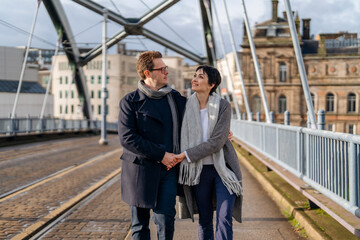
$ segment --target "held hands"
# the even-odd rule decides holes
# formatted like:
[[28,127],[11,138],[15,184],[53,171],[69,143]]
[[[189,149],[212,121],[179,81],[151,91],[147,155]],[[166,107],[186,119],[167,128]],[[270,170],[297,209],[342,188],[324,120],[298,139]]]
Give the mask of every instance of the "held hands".
[[184,152],[180,154],[176,155],[175,154],[166,152],[161,162],[163,164],[167,167],[167,171],[168,170],[175,166],[179,163],[185,158],[185,154]]

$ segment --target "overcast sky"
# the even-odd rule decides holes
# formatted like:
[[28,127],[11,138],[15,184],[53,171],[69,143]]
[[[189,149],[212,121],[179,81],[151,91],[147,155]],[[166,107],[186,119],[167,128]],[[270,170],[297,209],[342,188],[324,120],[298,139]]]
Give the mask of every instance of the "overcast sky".
[[[172,41],[197,54],[204,55],[204,45],[198,0],[181,0],[156,18],[147,23],[144,27]],[[334,33],[340,31],[345,31],[359,33],[360,27],[360,0],[290,0],[292,9],[299,13],[300,18],[311,18],[311,35],[316,35],[320,33]],[[25,46],[29,37],[20,30],[30,32],[36,7],[36,0],[0,0],[0,46]],[[61,0],[78,44],[83,47],[92,47],[101,42],[102,28],[102,17],[79,5],[69,0]],[[121,15],[125,17],[139,17],[148,12],[148,7],[152,8],[162,1],[158,0],[97,0],[96,2],[116,12],[120,11]],[[55,48],[57,34],[43,4],[41,3],[34,34],[43,40],[33,39],[31,47]],[[251,25],[265,21],[271,18],[271,0],[245,0],[248,14]],[[236,44],[239,51],[240,49],[241,39],[243,35],[242,28],[243,20],[241,6],[241,0],[226,0]],[[141,37],[131,36],[123,40],[128,49],[144,49],[164,51],[163,47]],[[217,10],[222,26],[227,52],[231,51],[230,39],[227,33],[227,28],[223,0],[215,0]],[[108,25],[108,37],[112,36],[124,28],[120,25],[110,21]],[[284,1],[280,0],[278,14],[281,18],[284,10]],[[214,36],[218,42],[219,37]],[[174,29],[178,35],[173,33]],[[218,32],[216,27],[214,31]],[[115,50],[111,48],[110,52]]]

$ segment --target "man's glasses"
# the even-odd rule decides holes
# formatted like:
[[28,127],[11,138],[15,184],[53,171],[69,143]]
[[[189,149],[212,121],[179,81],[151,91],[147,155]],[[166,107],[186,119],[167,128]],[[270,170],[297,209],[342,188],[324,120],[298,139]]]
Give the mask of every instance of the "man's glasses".
[[164,73],[168,70],[168,66],[165,66],[165,67],[154,69],[150,69],[150,71],[160,70],[162,74],[166,74]]

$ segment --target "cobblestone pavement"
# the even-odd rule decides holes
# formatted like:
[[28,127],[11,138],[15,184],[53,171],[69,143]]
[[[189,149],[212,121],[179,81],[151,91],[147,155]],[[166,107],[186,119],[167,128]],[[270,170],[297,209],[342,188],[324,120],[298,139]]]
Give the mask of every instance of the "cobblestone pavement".
[[42,238],[50,240],[57,239],[124,239],[129,230],[130,224],[130,215],[129,206],[125,203],[121,201],[120,184],[120,180],[118,177],[114,184],[113,184],[83,207],[65,219]]
[[[119,157],[121,152],[117,151],[116,154],[109,155],[98,161],[95,161],[83,167],[72,171],[36,187],[27,192],[22,193],[4,201],[0,202],[0,239],[8,239],[23,231],[24,229],[37,222],[42,218],[69,201],[80,193],[92,186],[115,170],[121,166]],[[89,144],[85,146],[78,144],[74,138],[73,146],[78,146],[78,150],[70,155],[66,154],[55,154],[58,162],[66,161],[70,158],[77,158],[80,156],[86,156],[77,161],[86,161],[88,156],[85,152],[89,152],[92,148],[96,148],[95,144]],[[103,152],[110,151],[112,148],[102,146],[101,151],[94,152],[94,155],[98,155]],[[99,137],[86,139],[89,142],[97,142]],[[56,164],[55,160],[47,165],[51,168],[51,164]],[[119,144],[113,144],[115,148],[119,148]],[[28,172],[28,169],[24,169],[24,174]],[[17,175],[13,175],[13,179],[17,179]]]
[[29,144],[17,146],[10,148],[5,148],[8,150],[0,150],[0,155],[3,160],[0,160],[0,195],[11,190],[42,178],[68,167],[80,164],[90,158],[100,154],[105,153],[120,147],[117,135],[109,135],[109,145],[103,146],[98,144],[99,136],[95,136],[80,138],[76,138],[72,140],[67,140],[50,142],[38,144]]

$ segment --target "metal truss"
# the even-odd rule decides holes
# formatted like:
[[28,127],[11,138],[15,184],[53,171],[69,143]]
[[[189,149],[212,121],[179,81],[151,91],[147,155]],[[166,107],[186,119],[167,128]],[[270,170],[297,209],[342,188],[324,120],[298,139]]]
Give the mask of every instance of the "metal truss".
[[[201,10],[205,41],[206,46],[207,58],[202,57],[163,37],[145,28],[144,25],[181,0],[166,0],[161,3],[139,18],[124,18],[119,14],[107,9],[107,18],[125,27],[124,29],[108,39],[105,46],[109,48],[130,35],[142,35],[149,39],[178,53],[200,64],[208,63],[212,65],[216,57],[213,55],[215,47],[212,36],[212,30],[210,27],[208,15],[204,14],[206,10],[203,0],[199,0]],[[62,43],[70,64],[73,68],[75,82],[79,95],[84,107],[83,111],[86,118],[91,119],[92,114],[91,109],[89,96],[82,67],[90,61],[102,53],[102,44],[98,45],[86,53],[81,54],[77,46],[69,23],[61,3],[59,0],[42,0],[51,18],[59,36],[62,38]],[[72,0],[77,4],[81,5],[98,14],[103,15],[104,7],[90,0]]]

